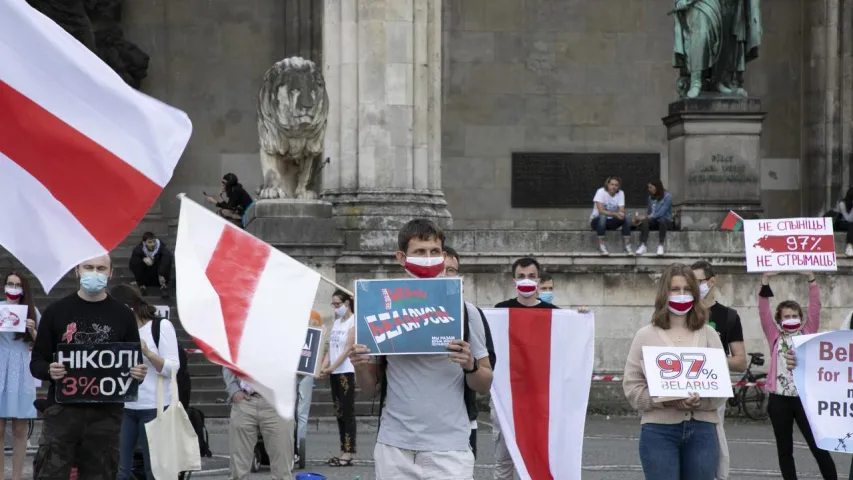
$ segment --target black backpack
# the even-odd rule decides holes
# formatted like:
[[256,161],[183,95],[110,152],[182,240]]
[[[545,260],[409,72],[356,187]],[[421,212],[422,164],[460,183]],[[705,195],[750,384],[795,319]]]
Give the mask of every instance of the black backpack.
[[[476,403],[476,392],[468,387],[467,382],[464,382],[463,398],[470,422],[476,420],[478,416],[478,409]],[[483,323],[489,360],[493,370],[496,363],[496,356],[488,323],[483,312],[480,308],[475,306],[476,309]],[[387,393],[387,377],[386,372],[387,364],[387,360],[384,355],[380,360],[379,368],[383,379],[380,392],[379,414],[379,423],[381,427],[381,415],[384,405]],[[463,311],[463,321],[464,325],[463,340],[468,343],[470,335],[468,307],[467,302]]]

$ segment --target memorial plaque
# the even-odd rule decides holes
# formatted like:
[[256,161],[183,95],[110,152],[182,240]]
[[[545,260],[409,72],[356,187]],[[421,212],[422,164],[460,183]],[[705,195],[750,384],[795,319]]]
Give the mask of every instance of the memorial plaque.
[[561,208],[592,207],[595,194],[609,176],[619,176],[622,181],[621,189],[625,192],[626,207],[646,207],[648,199],[647,185],[651,180],[660,179],[660,153],[612,153],[608,154],[588,153],[512,153],[511,208]]

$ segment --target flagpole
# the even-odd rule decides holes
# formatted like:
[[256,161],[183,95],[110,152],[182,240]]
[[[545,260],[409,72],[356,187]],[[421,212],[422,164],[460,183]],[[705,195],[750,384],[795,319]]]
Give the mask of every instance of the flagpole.
[[[351,296],[354,296],[354,293],[321,274],[320,275],[320,279],[324,281],[335,288],[340,290],[346,293]],[[181,192],[175,196],[182,201],[186,200],[193,201],[192,199],[188,197],[185,193]],[[215,215],[214,213],[207,210],[211,215]],[[241,230],[250,235],[252,235],[248,232]],[[217,214],[217,218],[220,218]]]

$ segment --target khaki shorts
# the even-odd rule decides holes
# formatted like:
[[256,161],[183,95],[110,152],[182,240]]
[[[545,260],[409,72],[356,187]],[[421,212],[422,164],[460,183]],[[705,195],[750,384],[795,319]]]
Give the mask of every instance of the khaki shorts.
[[376,442],[374,456],[377,480],[473,480],[474,456],[472,450],[431,452],[406,450]]

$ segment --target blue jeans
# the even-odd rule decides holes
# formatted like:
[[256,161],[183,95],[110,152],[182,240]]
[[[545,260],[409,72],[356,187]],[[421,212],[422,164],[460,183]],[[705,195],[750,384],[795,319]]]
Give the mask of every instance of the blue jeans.
[[676,424],[643,424],[641,430],[639,444],[639,453],[646,480],[715,480],[719,456],[719,448],[715,424],[695,420],[691,420]]
[[128,480],[131,476],[133,465],[133,454],[138,443],[143,455],[145,475],[148,480],[155,480],[151,468],[147,436],[145,428],[145,424],[155,419],[157,413],[156,409],[144,409],[140,410],[124,409],[124,415],[121,429],[120,446],[120,465],[117,480]]
[[622,220],[612,217],[601,215],[591,220],[590,223],[591,228],[596,231],[597,235],[600,237],[606,237],[606,230],[616,230],[621,228],[623,238],[624,237],[631,237],[631,223],[630,218],[626,213],[626,218]]

